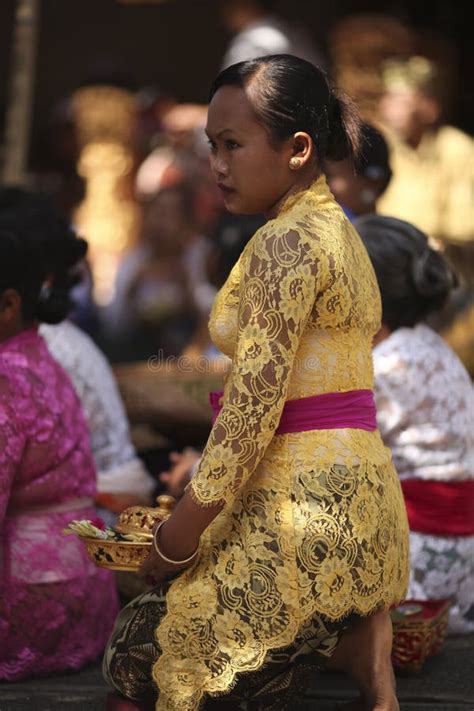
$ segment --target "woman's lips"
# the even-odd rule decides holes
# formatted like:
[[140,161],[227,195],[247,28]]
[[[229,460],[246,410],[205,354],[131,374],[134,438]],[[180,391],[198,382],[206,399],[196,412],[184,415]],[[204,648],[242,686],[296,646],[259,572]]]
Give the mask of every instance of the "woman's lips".
[[217,183],[218,187],[224,194],[228,195],[236,191],[232,188],[221,183]]

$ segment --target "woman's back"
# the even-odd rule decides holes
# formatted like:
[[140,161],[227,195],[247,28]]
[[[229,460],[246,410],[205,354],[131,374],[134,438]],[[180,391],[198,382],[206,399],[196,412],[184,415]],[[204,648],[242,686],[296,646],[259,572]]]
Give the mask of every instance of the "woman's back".
[[0,679],[12,679],[68,668],[76,668],[93,659],[102,651],[117,609],[115,582],[108,572],[97,569],[88,559],[82,544],[74,537],[66,538],[62,531],[73,518],[93,518],[95,513],[91,502],[96,489],[96,476],[89,443],[89,436],[79,402],[67,375],[51,356],[35,328],[22,331],[0,344],[0,528],[2,540],[2,552],[0,628],[2,640],[0,648]]
[[413,478],[444,480],[474,479],[474,432],[472,428],[474,413],[474,389],[468,374],[460,360],[439,335],[426,325],[420,324],[415,327],[398,329],[374,349],[375,392],[378,409],[378,422],[385,442],[391,449],[400,479]]
[[90,450],[89,435],[78,400],[67,375],[50,355],[42,338],[35,329],[29,329],[0,344],[0,404],[7,420],[3,425],[10,430],[9,435],[2,427],[2,434],[10,442],[0,453],[3,474],[10,473],[12,490],[8,502],[8,510],[18,510],[58,503],[77,496],[93,496],[95,492],[95,469]]
[[408,596],[416,600],[450,599],[449,630],[456,632],[473,632],[474,532],[474,392],[471,380],[460,360],[439,335],[425,324],[427,317],[443,308],[456,281],[450,266],[441,253],[431,248],[427,237],[411,224],[398,219],[373,214],[358,218],[357,226],[372,261],[380,286],[383,306],[382,325],[374,350],[375,392],[378,425],[384,442],[391,449],[404,494],[410,528],[410,578]]

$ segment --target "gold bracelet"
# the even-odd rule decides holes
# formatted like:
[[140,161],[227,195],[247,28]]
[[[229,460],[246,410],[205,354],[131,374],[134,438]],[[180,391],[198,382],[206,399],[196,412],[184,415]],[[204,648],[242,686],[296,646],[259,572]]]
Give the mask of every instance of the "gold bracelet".
[[183,560],[173,560],[165,556],[161,551],[158,544],[157,535],[163,525],[166,521],[166,519],[160,522],[156,528],[153,535],[153,542],[155,550],[159,557],[164,561],[170,564],[175,565],[183,565],[188,563],[192,561],[196,556],[200,547],[198,546],[191,556]]

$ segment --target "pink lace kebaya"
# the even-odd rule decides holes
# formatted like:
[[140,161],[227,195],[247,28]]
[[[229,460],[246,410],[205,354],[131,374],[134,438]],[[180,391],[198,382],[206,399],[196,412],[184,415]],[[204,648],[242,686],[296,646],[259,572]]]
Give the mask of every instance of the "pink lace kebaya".
[[96,568],[87,558],[83,544],[74,536],[65,536],[62,531],[72,519],[94,518],[95,512],[92,502],[96,489],[96,475],[89,442],[89,436],[79,402],[67,375],[52,357],[36,329],[29,329],[0,343],[0,679],[13,680],[31,675],[81,667],[101,654],[112,628],[118,607],[114,579],[110,572]]

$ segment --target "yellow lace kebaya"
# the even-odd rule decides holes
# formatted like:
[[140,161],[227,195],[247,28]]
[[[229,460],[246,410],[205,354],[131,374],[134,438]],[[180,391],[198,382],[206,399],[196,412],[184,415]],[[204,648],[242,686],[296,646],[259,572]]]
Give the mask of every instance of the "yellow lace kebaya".
[[203,535],[199,561],[173,583],[167,595],[167,614],[156,631],[162,653],[152,672],[160,693],[156,709],[188,711],[197,709],[205,693],[223,694],[231,689],[237,674],[261,668],[267,651],[290,645],[306,622],[320,615],[335,621],[354,612],[364,617],[379,607],[394,604],[404,597],[408,579],[408,529],[401,490],[390,456],[377,431],[349,429],[308,431],[274,436],[285,401],[313,395],[373,388],[371,345],[380,323],[380,297],[374,274],[363,244],[320,177],[310,188],[289,198],[277,217],[258,230],[245,249],[215,301],[209,324],[214,344],[233,360],[225,388],[222,408],[211,433],[198,470],[187,490],[204,507],[224,501],[226,505]]

